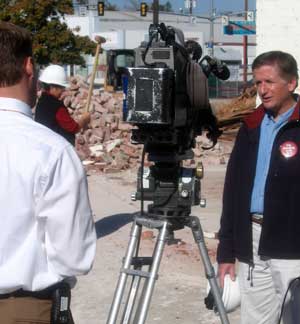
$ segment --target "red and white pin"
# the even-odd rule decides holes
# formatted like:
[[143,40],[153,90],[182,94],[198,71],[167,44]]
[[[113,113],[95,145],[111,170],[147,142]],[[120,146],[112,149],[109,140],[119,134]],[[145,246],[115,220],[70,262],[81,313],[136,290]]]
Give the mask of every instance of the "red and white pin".
[[291,141],[286,141],[280,145],[280,151],[282,155],[286,158],[290,158],[295,156],[296,155],[298,151],[298,147],[296,143]]

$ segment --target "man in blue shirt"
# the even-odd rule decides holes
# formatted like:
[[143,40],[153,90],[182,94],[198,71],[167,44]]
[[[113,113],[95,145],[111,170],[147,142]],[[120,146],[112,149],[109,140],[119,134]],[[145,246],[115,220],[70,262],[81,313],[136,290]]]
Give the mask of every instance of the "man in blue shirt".
[[[262,103],[255,112],[245,119],[238,134],[229,162],[226,175],[223,198],[223,208],[219,236],[220,240],[217,253],[221,286],[227,273],[235,280],[235,261],[239,261],[238,273],[241,290],[241,324],[277,324],[280,318],[281,306],[285,301],[283,312],[283,324],[300,323],[296,290],[297,282],[292,280],[300,275],[300,224],[299,209],[300,185],[300,117],[299,106],[294,91],[298,83],[298,70],[296,61],[290,54],[279,51],[271,51],[259,55],[252,64],[252,70],[257,91]],[[291,286],[286,299],[285,294],[291,282]]]

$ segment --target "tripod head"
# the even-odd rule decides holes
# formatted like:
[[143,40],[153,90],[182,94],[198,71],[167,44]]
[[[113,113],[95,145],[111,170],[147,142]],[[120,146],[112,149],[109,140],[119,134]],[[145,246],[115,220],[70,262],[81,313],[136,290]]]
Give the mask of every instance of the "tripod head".
[[[198,205],[205,206],[205,200],[200,198],[201,186],[200,180],[203,176],[203,167],[200,162],[195,168],[188,168],[182,167],[182,160],[178,160],[174,157],[167,156],[165,161],[156,162],[148,168],[140,167],[138,171],[137,191],[131,196],[132,200],[141,200],[141,214],[144,214],[143,207],[143,201],[153,201],[148,206],[147,216],[157,219],[163,220],[167,219],[172,226],[172,230],[177,230],[186,226],[187,220],[191,212],[191,206]],[[171,159],[168,162],[167,158]]]

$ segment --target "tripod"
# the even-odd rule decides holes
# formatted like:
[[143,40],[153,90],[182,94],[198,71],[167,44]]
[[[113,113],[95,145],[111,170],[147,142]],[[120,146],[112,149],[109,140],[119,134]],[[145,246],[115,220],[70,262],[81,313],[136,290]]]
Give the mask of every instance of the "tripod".
[[[116,324],[119,317],[121,304],[125,298],[125,305],[120,320],[120,324],[141,324],[145,323],[151,300],[165,244],[175,236],[173,232],[186,226],[191,229],[195,241],[198,246],[200,254],[216,305],[222,324],[230,324],[224,307],[221,295],[216,279],[214,269],[210,261],[199,219],[194,216],[190,216],[191,205],[199,204],[200,200],[196,200],[200,192],[200,177],[194,169],[181,168],[178,163],[157,163],[146,173],[140,170],[138,185],[138,194],[136,198],[143,200],[145,199],[154,201],[154,203],[148,206],[148,213],[142,212],[136,216],[132,226],[130,238],[119,277],[108,319],[107,324]],[[138,255],[142,231],[143,227],[150,228],[158,231],[157,238],[152,257],[142,257]],[[128,276],[132,278],[126,298],[125,292]],[[146,177],[150,181],[146,185],[148,189],[144,191],[143,184]],[[145,281],[141,288],[142,280]]]

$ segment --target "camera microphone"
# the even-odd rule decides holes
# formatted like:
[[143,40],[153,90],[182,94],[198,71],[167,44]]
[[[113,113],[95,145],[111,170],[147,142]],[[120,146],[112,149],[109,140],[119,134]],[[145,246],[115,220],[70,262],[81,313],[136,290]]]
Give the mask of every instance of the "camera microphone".
[[207,56],[206,56],[201,60],[200,64],[205,59],[209,66],[209,71],[207,72],[213,72],[216,77],[222,80],[227,80],[230,76],[230,71],[225,63],[223,63],[218,59],[213,57]]

